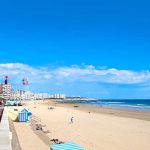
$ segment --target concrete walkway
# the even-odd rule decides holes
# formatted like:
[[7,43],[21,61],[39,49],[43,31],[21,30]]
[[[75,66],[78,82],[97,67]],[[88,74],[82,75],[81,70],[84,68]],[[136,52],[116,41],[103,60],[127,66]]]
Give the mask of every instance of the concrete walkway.
[[10,131],[8,118],[7,111],[4,107],[4,109],[3,114],[1,119],[0,126],[0,150],[12,150],[11,143],[11,139],[12,135]]

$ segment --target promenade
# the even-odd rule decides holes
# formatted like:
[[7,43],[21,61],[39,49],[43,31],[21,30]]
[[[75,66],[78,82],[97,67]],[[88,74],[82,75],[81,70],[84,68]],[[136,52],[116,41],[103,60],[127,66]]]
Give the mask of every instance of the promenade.
[[[12,150],[11,143],[11,136],[12,136],[10,131],[8,117],[6,107],[3,111],[2,118],[1,116],[0,129],[0,150]],[[0,113],[2,113],[2,107],[0,110]]]

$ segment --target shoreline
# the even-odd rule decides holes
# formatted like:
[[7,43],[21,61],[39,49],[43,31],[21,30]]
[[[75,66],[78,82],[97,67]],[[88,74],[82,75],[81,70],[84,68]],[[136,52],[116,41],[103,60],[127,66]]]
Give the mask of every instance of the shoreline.
[[[57,139],[64,142],[74,142],[83,147],[87,150],[101,150],[99,149],[108,150],[108,149],[115,150],[122,150],[124,149],[129,150],[133,149],[140,150],[150,150],[149,138],[150,140],[150,121],[146,115],[149,115],[149,113],[133,111],[118,110],[109,108],[85,106],[77,104],[67,104],[55,102],[50,100],[46,101],[31,101],[26,103],[26,105],[33,114],[30,121],[26,123],[14,122],[14,126],[19,140],[20,145],[22,150],[42,150],[47,150],[51,147],[48,146],[52,144],[52,139]],[[34,121],[38,122],[42,125],[43,129],[42,131],[36,130]],[[70,120],[72,116],[74,118],[71,124]]]
[[[66,103],[60,102],[56,101],[58,102],[51,100],[45,100],[43,104],[45,103],[50,105],[55,106],[65,107],[77,109],[81,111],[93,113],[99,113],[103,114],[112,115],[120,117],[124,117],[138,119],[149,121],[150,121],[150,111],[137,110],[133,110],[124,108],[119,108],[103,106],[87,105],[79,103],[71,103],[73,102],[69,103],[70,102]],[[75,106],[80,106],[78,107],[73,107]]]

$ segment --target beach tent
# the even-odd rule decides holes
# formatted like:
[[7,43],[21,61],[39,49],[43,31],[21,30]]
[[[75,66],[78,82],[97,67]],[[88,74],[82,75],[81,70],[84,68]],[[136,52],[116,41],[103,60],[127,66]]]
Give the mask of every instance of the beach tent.
[[13,121],[18,121],[18,111],[16,111],[13,109],[9,109],[8,114],[9,118]]
[[86,150],[75,143],[71,142],[65,142],[67,143],[59,144],[54,144],[50,145],[51,150]]
[[29,111],[25,108],[23,109],[19,112],[19,122],[25,122],[29,121],[28,117],[33,114],[31,112],[27,112]]

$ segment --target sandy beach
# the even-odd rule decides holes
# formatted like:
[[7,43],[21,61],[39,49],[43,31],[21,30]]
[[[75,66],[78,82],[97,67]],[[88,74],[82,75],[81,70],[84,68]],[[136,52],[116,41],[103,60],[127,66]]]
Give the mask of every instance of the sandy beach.
[[[150,150],[150,122],[149,120],[150,116],[149,112],[132,111],[122,110],[124,111],[114,109],[106,108],[92,108],[88,106],[86,107],[82,106],[74,107],[74,104],[56,104],[52,102],[42,102],[40,101],[35,103],[28,103],[27,105],[29,109],[33,114],[33,115],[40,119],[42,125],[45,130],[49,130],[49,132],[41,134],[36,134],[32,127],[31,122],[25,123],[14,122],[14,126],[19,140],[20,145],[22,150],[46,150],[50,149],[48,144],[51,144],[50,139],[58,139],[64,142],[72,141],[77,143],[81,146],[88,150]],[[48,107],[49,105],[55,108],[53,110],[49,110]],[[70,123],[70,119],[73,115],[73,123]]]

